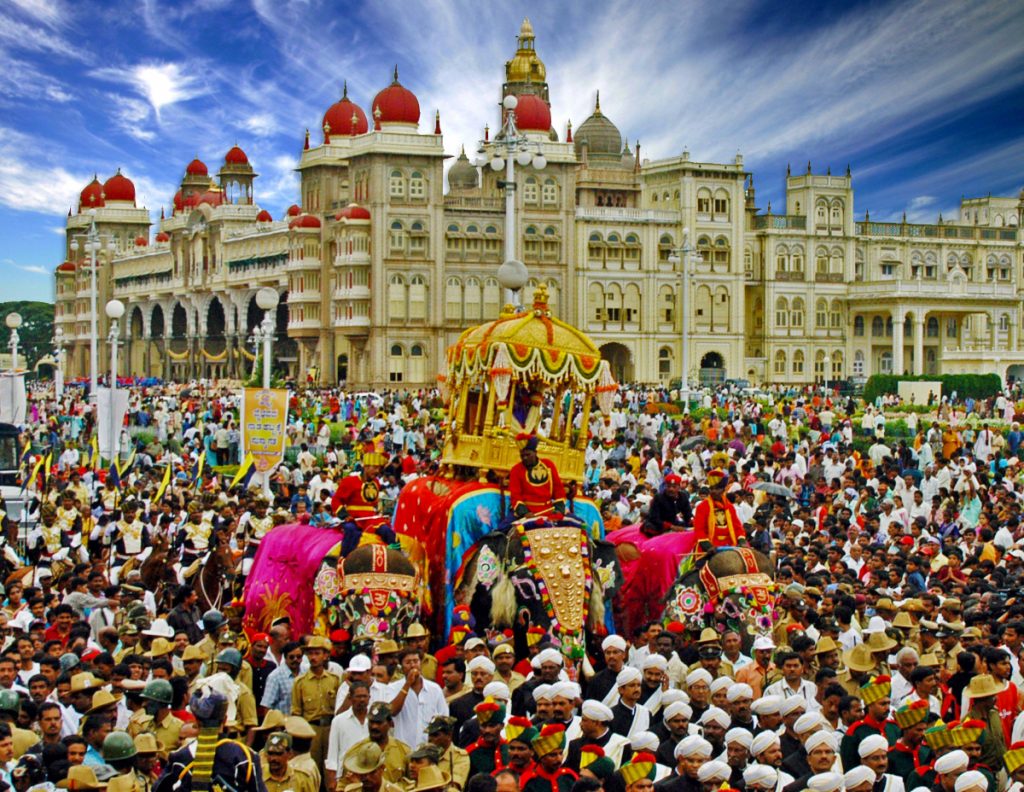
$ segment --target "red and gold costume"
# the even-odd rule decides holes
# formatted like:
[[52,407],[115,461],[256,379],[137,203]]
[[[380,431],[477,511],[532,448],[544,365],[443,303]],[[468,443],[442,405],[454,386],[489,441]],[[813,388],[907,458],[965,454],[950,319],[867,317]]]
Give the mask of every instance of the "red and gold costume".
[[553,512],[564,512],[566,493],[557,470],[552,462],[546,459],[539,459],[536,465],[528,470],[522,462],[515,463],[510,472],[509,487],[512,512],[517,516],[523,516],[521,507],[525,507],[525,512],[541,516],[551,516]]
[[371,531],[380,525],[387,523],[387,519],[379,513],[379,486],[376,478],[365,480],[362,474],[354,474],[344,478],[340,481],[333,497],[331,507],[334,514],[354,522],[364,531]]
[[[715,547],[737,546],[746,543],[745,531],[733,505],[720,492],[718,497],[711,495],[698,503],[693,516],[693,526],[698,546],[705,542]],[[713,489],[723,485],[727,477],[722,471],[713,470],[708,475],[708,483]]]

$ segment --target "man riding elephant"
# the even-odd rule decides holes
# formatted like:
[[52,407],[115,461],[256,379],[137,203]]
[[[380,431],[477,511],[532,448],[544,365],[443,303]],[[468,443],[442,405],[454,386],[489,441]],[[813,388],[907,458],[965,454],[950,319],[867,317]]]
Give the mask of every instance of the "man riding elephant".
[[556,467],[550,460],[540,458],[537,452],[538,446],[538,439],[536,435],[521,435],[517,437],[520,448],[520,460],[511,468],[509,476],[509,489],[512,512],[516,519],[531,516],[547,517],[551,519],[562,519],[566,510],[566,492]]
[[728,482],[728,474],[720,469],[714,469],[707,474],[707,483],[709,487],[709,495],[697,504],[693,518],[693,528],[696,535],[698,548],[705,553],[713,553],[718,548],[739,546],[744,547],[748,544],[742,523],[733,505],[725,496],[725,488]]
[[347,476],[340,481],[332,499],[331,511],[342,521],[345,533],[341,552],[344,557],[361,543],[364,534],[376,534],[386,545],[394,541],[394,533],[390,527],[387,518],[380,513],[380,487],[378,479],[381,469],[387,462],[386,456],[369,443],[361,456],[361,471]]

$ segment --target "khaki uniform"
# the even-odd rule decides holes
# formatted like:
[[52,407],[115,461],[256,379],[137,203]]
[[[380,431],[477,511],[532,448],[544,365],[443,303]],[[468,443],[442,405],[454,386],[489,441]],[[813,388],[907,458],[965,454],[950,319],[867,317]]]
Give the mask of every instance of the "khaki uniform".
[[944,652],[940,657],[940,662],[942,663],[942,667],[950,673],[956,673],[958,669],[957,661],[957,657],[964,649],[958,641],[948,652]]
[[253,670],[251,664],[244,660],[237,676],[236,680],[239,684],[243,685],[251,691],[253,687]]
[[[406,792],[402,787],[384,780],[381,784],[379,792]],[[362,792],[363,787],[360,781],[343,786],[339,784],[338,789],[344,792]]]
[[250,688],[242,687],[236,702],[236,720],[228,727],[243,736],[248,729],[258,726],[257,706],[253,692]]
[[208,663],[213,659],[217,652],[217,643],[207,634],[196,646],[205,656]]
[[27,752],[28,749],[40,742],[40,737],[35,732],[18,727],[11,724],[14,752],[14,759],[18,759]]
[[507,680],[499,676],[499,678],[506,683],[509,688],[510,692],[514,692],[519,687],[526,681],[525,676],[518,672],[513,670],[510,674],[510,676]]
[[314,761],[310,753],[306,753],[295,755],[289,762],[289,767],[294,773],[307,779],[312,785],[315,790],[319,790],[321,785],[322,779],[321,773],[319,768]]
[[452,743],[442,756],[439,762],[439,766],[444,774],[449,778],[453,785],[461,789],[465,788],[470,771],[470,758],[466,750],[457,746]]
[[470,692],[472,690],[472,686],[468,683],[464,683],[461,689],[453,693],[449,693],[447,689],[443,689],[445,697],[446,703],[450,703],[466,693]]
[[272,777],[267,766],[263,764],[263,780],[268,792],[318,792],[318,788],[314,786],[310,777],[305,774],[297,772],[289,765],[284,776],[278,780]]
[[310,752],[317,766],[323,766],[327,749],[336,696],[341,683],[339,677],[325,670],[319,677],[308,671],[296,678],[293,684],[291,714],[304,718],[316,732]]
[[425,654],[421,659],[421,672],[423,677],[431,681],[436,680],[438,667],[436,658],[430,654]]
[[[389,738],[387,744],[383,746],[384,766],[384,779],[395,784],[399,784],[406,775],[408,762],[408,756],[411,750],[406,744],[394,738]],[[359,748],[371,742],[370,738],[365,738],[352,746],[346,754],[346,757],[352,754]]]
[[776,624],[772,631],[772,636],[776,646],[789,646],[789,634],[786,627],[797,623],[787,612]]
[[[853,696],[859,696],[861,683],[857,680],[853,679],[848,669],[844,669],[836,676],[836,682],[843,687],[847,694]],[[870,677],[871,673],[866,676]]]
[[[722,658],[717,672],[713,678],[727,677],[734,678],[734,670],[732,664]],[[688,674],[696,670],[703,668],[700,661],[698,661],[688,666],[686,674]]]
[[163,760],[178,748],[180,743],[180,733],[185,723],[169,712],[167,713],[159,724],[155,724],[152,716],[141,709],[133,713],[129,719],[126,731],[133,738],[144,732],[152,733],[163,746],[163,750],[159,755]]

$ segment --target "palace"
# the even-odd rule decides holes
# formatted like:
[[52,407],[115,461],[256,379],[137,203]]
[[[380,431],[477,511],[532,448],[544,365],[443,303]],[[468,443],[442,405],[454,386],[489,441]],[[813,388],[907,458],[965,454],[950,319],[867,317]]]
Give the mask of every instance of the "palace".
[[[621,381],[668,382],[681,376],[683,321],[687,323],[691,382],[733,378],[799,384],[884,372],[935,373],[965,371],[1024,376],[1021,221],[1024,197],[964,199],[959,216],[929,224],[855,219],[851,173],[787,172],[785,207],[756,207],[754,181],[739,155],[730,163],[695,162],[688,151],[659,161],[641,158],[597,102],[590,118],[561,134],[552,129],[547,78],[529,21],[523,22],[515,55],[506,64],[502,94],[518,95],[517,126],[546,157],[546,168],[517,170],[516,254],[530,272],[523,302],[543,282],[554,313],[590,334]],[[252,371],[251,331],[263,318],[254,298],[258,289],[270,285],[281,294],[273,359],[293,377],[372,388],[433,385],[447,348],[467,326],[497,317],[504,299],[495,274],[504,257],[504,174],[474,167],[463,151],[443,176],[446,157],[439,115],[428,133],[420,131],[420,102],[398,79],[398,70],[365,111],[346,94],[325,111],[320,131],[306,138],[299,162],[302,201],[277,220],[257,205],[253,164],[237,145],[226,153],[216,175],[198,158],[187,165],[171,211],[151,240],[149,210],[136,206],[134,184],[121,173],[86,186],[67,220],[66,260],[56,268],[56,321],[68,343],[67,376],[87,376],[90,326],[90,253],[70,245],[94,224],[108,244],[97,257],[100,339],[108,332],[102,306],[113,296],[126,302],[121,372],[140,376],[244,378]],[[693,250],[684,306],[680,254],[685,228]]]

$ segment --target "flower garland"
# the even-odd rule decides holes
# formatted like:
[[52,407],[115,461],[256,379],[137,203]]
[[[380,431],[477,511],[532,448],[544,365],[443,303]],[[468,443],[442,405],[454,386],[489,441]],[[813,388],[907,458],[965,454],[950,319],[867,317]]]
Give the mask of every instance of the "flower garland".
[[[532,578],[537,581],[543,607],[549,620],[552,634],[559,634],[564,645],[570,649],[570,656],[580,660],[584,655],[583,634],[586,622],[577,629],[570,629],[561,623],[556,614],[546,582],[539,574],[526,533],[526,521],[516,523],[516,529],[521,541],[524,554],[524,565],[531,573]],[[588,537],[585,531],[580,531],[580,555],[584,565],[585,601],[589,601],[593,581],[590,562]]]

